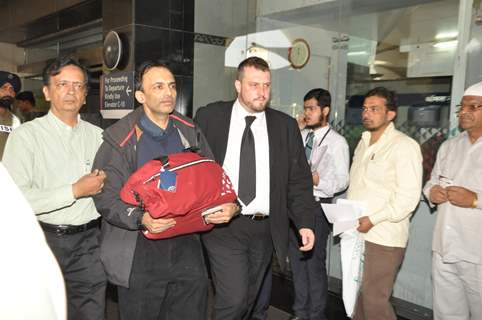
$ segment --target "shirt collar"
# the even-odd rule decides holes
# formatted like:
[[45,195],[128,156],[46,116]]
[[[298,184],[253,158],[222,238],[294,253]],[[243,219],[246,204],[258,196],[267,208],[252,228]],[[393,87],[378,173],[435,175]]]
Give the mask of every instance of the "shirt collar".
[[[265,117],[265,111],[253,113],[249,113],[241,104],[237,98],[233,106],[233,111],[232,111],[234,114],[236,119],[239,119],[243,121],[244,124],[244,118],[247,116],[255,116],[257,120],[263,121]],[[259,121],[255,121],[253,124],[254,124]]]
[[80,113],[77,117],[77,124],[73,127],[70,126],[65,123],[61,120],[54,114],[53,114],[51,110],[47,113],[47,118],[53,123],[60,129],[66,131],[72,132],[76,132],[79,128],[81,125],[82,120],[80,116]]
[[309,130],[314,132],[314,137],[317,139],[323,137],[330,128],[330,125],[326,125],[326,126],[318,128],[315,130]]
[[473,144],[470,140],[470,138],[468,132],[464,130],[464,131],[461,132],[460,135],[469,145],[473,145],[474,146],[478,144],[482,144],[482,137],[479,137]]
[[[378,139],[379,140],[373,144],[378,144],[378,143],[383,141],[392,135],[392,134],[395,130],[395,128],[393,122],[390,122],[388,126],[387,126],[382,134],[382,136]],[[371,136],[371,132],[369,131],[364,131],[362,134],[362,139],[364,143],[368,146],[369,146],[369,144]]]

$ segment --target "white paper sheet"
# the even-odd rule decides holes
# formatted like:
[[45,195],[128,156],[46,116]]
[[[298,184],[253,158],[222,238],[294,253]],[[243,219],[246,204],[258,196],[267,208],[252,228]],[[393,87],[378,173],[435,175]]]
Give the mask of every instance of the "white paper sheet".
[[358,227],[358,218],[362,215],[365,210],[365,205],[360,202],[343,199],[338,199],[336,204],[321,204],[324,212],[329,222],[333,224],[333,234],[334,236],[348,230],[355,229]]

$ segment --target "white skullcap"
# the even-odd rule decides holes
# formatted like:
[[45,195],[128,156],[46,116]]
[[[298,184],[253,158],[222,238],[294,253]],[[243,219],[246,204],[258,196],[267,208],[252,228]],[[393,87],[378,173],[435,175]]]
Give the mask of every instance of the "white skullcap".
[[473,85],[466,89],[464,93],[464,96],[482,96],[482,82],[480,82],[478,83]]

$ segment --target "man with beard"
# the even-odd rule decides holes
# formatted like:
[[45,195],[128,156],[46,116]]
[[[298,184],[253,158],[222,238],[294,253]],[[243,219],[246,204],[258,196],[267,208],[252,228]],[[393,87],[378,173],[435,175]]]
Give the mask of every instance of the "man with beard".
[[327,319],[325,313],[328,291],[326,264],[326,248],[327,240],[330,230],[328,222],[321,208],[321,203],[331,203],[334,195],[346,189],[348,185],[349,153],[349,148],[345,138],[338,134],[328,123],[331,105],[331,94],[326,90],[319,88],[309,91],[304,97],[304,116],[300,118],[299,123],[305,147],[305,154],[311,167],[313,184],[313,194],[316,201],[320,206],[315,216],[314,232],[317,240],[313,249],[309,252],[299,252],[298,247],[299,240],[296,233],[291,231],[289,252],[290,262],[293,273],[294,293],[295,293],[293,309],[295,315],[291,320],[304,319],[322,320]]
[[[199,148],[202,155],[212,158],[212,154],[202,133],[192,120],[175,111],[177,93],[175,78],[167,65],[158,62],[148,61],[140,66],[136,74],[136,100],[143,105],[132,112],[104,131],[102,144],[95,158],[94,167],[104,169],[108,176],[104,191],[95,198],[96,205],[103,217],[102,228],[101,256],[109,281],[118,286],[119,308],[121,319],[132,320],[146,320],[169,319],[175,320],[196,319],[202,320],[207,318],[208,279],[199,234],[187,234],[171,238],[156,240],[147,239],[140,231],[147,230],[152,233],[160,233],[174,226],[177,221],[173,218],[154,218],[141,208],[127,204],[120,199],[119,192],[132,173],[152,159],[180,152],[189,147]],[[205,219],[206,223],[220,224],[228,222],[238,209],[236,205],[232,203],[222,205],[222,210],[209,215]]]
[[0,71],[0,161],[2,158],[6,142],[9,135],[12,130],[20,125],[20,121],[11,111],[12,104],[13,104],[16,93],[20,91],[21,87],[21,83],[20,78],[16,75],[12,73],[4,71]]
[[348,191],[348,199],[364,203],[366,208],[359,220],[358,231],[364,234],[365,244],[365,255],[361,289],[353,319],[378,320],[395,320],[396,316],[389,301],[397,272],[402,262],[408,239],[410,216],[419,203],[422,183],[422,157],[419,145],[412,139],[396,129],[393,123],[397,111],[395,93],[383,87],[378,87],[369,91],[365,96],[362,113],[363,126],[368,130],[363,133],[354,154],[350,175],[350,185]]
[[273,245],[276,251],[281,268],[285,268],[288,243],[289,219],[295,224],[301,238],[301,251],[310,251],[314,245],[313,222],[317,207],[312,195],[312,178],[304,153],[300,132],[294,119],[283,113],[267,107],[270,99],[271,74],[267,62],[257,57],[250,57],[241,62],[238,68],[235,86],[238,96],[235,101],[214,103],[199,109],[195,119],[205,134],[217,162],[221,164],[233,183],[242,206],[241,214],[223,227],[218,227],[203,235],[203,242],[207,250],[216,291],[213,319],[249,319],[262,281],[272,257]]
[[459,126],[464,131],[457,136],[446,141],[442,144],[438,152],[436,161],[429,180],[424,187],[424,193],[432,207],[436,205],[438,213],[433,235],[432,254],[433,302],[434,319],[438,320],[447,319],[482,319],[482,235],[481,231],[482,219],[482,81],[468,88],[465,92],[458,108]]

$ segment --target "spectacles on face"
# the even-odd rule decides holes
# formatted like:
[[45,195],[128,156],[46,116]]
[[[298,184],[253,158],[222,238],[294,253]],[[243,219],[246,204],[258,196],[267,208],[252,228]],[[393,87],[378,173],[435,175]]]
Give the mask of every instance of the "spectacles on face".
[[457,109],[456,114],[460,114],[462,112],[466,112],[473,113],[477,111],[482,109],[482,105],[466,104],[460,104],[455,106]]
[[55,87],[60,90],[64,91],[70,89],[68,88],[73,88],[75,92],[76,91],[81,91],[85,89],[86,88],[86,84],[85,82],[81,82],[75,81],[74,82],[70,81],[63,81],[65,80],[55,83]]

